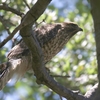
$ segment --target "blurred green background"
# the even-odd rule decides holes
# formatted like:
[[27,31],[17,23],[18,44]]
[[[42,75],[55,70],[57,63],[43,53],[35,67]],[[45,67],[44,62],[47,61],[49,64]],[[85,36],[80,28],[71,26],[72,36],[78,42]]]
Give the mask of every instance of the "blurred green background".
[[[37,22],[39,23],[43,21],[45,18],[45,22],[42,23],[49,23],[64,22],[71,21],[76,23],[85,31],[77,33],[74,37],[71,38],[71,39],[64,47],[62,51],[54,57],[51,61],[46,64],[46,66],[50,68],[51,74],[65,76],[63,75],[67,75],[71,77],[61,77],[55,78],[58,82],[70,89],[74,90],[78,90],[83,94],[94,85],[97,81],[97,72],[96,53],[96,49],[94,36],[94,32],[93,23],[90,11],[91,7],[87,0],[72,0],[74,1],[68,0],[52,0],[52,1],[44,13],[38,20]],[[13,81],[6,85],[6,87],[1,91],[0,92],[0,100],[61,100],[59,95],[57,94],[47,87],[43,85],[37,85],[36,80],[36,78],[30,73],[26,73],[22,79],[20,80],[19,80],[15,85]],[[0,16],[2,16],[5,20],[6,26],[6,28],[7,26],[11,33],[15,27],[20,23],[21,18],[18,16],[8,11],[0,10]],[[0,48],[0,63],[4,62],[8,59],[6,59],[7,54],[10,50],[20,39],[21,38],[18,33],[16,34],[12,40],[7,43],[4,47]],[[16,9],[21,12],[25,13],[29,10],[28,8],[23,1],[24,0],[6,0],[6,3],[9,4],[7,5]],[[0,21],[0,42],[5,38],[9,35],[8,34]],[[30,7],[32,7],[36,1],[37,0],[26,0]],[[5,0],[0,0],[0,4],[2,4]],[[65,100],[64,97],[63,100]]]

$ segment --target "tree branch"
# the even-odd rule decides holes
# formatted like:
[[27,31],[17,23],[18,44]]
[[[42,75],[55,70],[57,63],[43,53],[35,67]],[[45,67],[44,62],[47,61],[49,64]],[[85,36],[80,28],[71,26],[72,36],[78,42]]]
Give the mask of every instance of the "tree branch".
[[18,16],[22,17],[22,15],[25,15],[19,11],[17,11],[17,10],[10,7],[5,3],[4,3],[0,5],[0,10],[10,11],[11,12],[18,15]]
[[98,87],[98,83],[94,85],[90,90],[86,92],[85,97],[88,98],[90,99],[88,100],[93,100],[94,96],[96,95],[96,91]]
[[[32,62],[33,60],[32,65],[33,69],[36,77],[37,77],[37,83],[39,84],[43,84],[47,86],[57,93],[66,98],[69,100],[74,100],[76,97],[76,100],[83,100],[84,98],[83,96],[77,93],[72,92],[71,90],[67,89],[63,86],[58,83],[51,77],[50,76],[47,72],[44,66],[45,66],[43,60],[43,54],[41,49],[34,35],[32,38],[31,34],[29,37],[29,33],[32,34],[33,30],[32,32],[31,26],[32,25],[28,26],[27,26],[22,29],[21,30],[21,35],[22,35],[25,42],[31,51],[33,57],[32,58]],[[24,37],[25,36],[27,36],[28,34],[28,37]],[[24,33],[24,36],[23,35]]]
[[[94,23],[95,34],[96,48],[97,56],[98,70],[98,74],[99,84],[100,82],[100,0],[97,0],[93,1],[95,0],[90,0],[91,7],[91,11]],[[100,83],[97,89],[96,88],[96,93],[93,99],[91,100],[100,100]]]
[[96,0],[94,3],[94,0],[90,0],[91,2],[90,1],[91,5],[91,9],[93,9],[91,11],[94,22],[95,34],[96,45],[97,55],[98,68],[98,72],[99,78],[98,76],[99,79],[99,83],[100,81],[100,17],[99,19],[100,15],[100,12],[99,14],[100,9],[100,5],[99,7],[100,1],[98,0]]
[[[32,54],[32,67],[35,73],[35,75],[37,78],[37,83],[39,84],[43,84],[47,86],[53,90],[57,93],[66,98],[69,100],[83,100],[84,98],[81,94],[75,93],[68,89],[67,89],[63,86],[56,82],[47,72],[44,66],[45,66],[43,61],[44,57],[43,59],[43,54],[38,42],[37,41],[36,37],[33,34],[33,38],[31,35],[33,31],[32,32],[32,27],[33,23],[37,20],[44,11],[51,0],[38,0],[36,4],[32,7],[28,13],[27,13],[22,21],[22,23],[25,23],[26,22],[30,24],[26,26],[21,29],[20,33],[23,38],[24,41],[30,50]],[[31,24],[30,22],[31,20]]]

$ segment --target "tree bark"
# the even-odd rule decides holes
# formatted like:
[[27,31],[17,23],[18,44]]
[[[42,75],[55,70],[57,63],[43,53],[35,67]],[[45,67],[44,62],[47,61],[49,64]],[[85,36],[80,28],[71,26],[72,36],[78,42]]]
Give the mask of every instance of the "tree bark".
[[[91,8],[91,12],[93,19],[94,23],[95,35],[96,47],[97,57],[98,71],[98,75],[99,83],[100,83],[100,0],[90,0]],[[99,84],[98,89],[97,88],[96,93],[93,99],[91,100],[100,100],[100,84]]]

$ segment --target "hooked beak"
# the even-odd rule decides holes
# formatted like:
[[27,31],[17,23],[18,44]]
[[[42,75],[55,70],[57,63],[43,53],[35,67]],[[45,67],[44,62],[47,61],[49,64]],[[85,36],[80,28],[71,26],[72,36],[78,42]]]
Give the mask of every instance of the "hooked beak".
[[83,31],[83,29],[81,28],[79,28],[79,31]]

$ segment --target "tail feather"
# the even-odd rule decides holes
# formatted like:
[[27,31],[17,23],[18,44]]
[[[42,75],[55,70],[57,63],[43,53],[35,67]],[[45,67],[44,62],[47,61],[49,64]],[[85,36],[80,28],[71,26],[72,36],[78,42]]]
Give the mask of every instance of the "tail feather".
[[11,60],[5,63],[1,64],[0,65],[0,90],[4,88],[4,87],[7,83],[12,77],[16,76],[16,80],[17,80],[23,76],[26,71],[30,68],[29,62],[24,59],[25,60],[21,59],[16,59],[18,60]]

